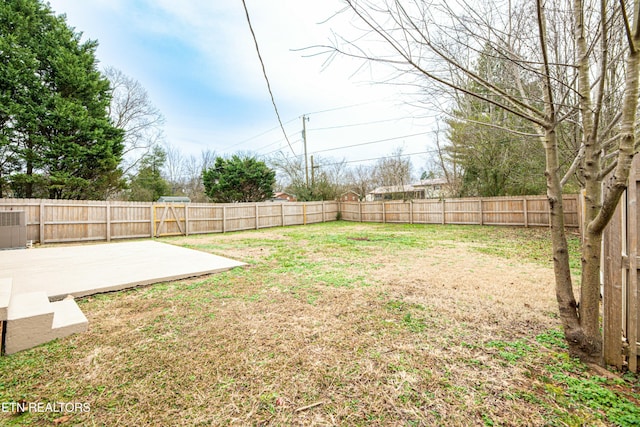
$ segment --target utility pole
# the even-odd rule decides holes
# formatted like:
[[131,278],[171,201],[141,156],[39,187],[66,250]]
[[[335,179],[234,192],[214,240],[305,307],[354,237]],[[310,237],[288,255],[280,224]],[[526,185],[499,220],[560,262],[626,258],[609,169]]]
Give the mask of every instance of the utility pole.
[[306,123],[310,119],[304,115],[302,117],[302,123],[303,127],[302,134],[304,145],[304,150],[305,172],[305,179],[306,187],[309,188],[309,176],[308,163],[307,148],[306,127]]

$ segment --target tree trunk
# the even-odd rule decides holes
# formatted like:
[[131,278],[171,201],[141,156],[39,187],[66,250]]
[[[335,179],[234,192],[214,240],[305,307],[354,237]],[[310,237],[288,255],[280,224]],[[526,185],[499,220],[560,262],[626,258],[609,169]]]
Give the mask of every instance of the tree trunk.
[[24,190],[25,194],[24,198],[33,198],[33,183],[32,179],[33,173],[33,153],[34,145],[30,138],[27,141],[26,171],[27,179]]
[[545,148],[546,164],[545,176],[547,181],[547,195],[550,207],[553,257],[556,291],[556,296],[559,308],[559,312],[565,335],[570,347],[570,354],[582,358],[587,354],[582,349],[584,340],[584,336],[578,316],[577,305],[573,291],[571,273],[569,263],[569,254],[564,225],[564,214],[562,196],[562,189],[558,172],[559,166],[556,133],[553,127],[544,129],[545,135],[543,142]]
[[575,343],[578,347],[579,351],[578,355],[582,360],[599,364],[603,364],[602,353],[602,337],[599,326],[600,314],[600,269],[602,237],[602,231],[597,231],[587,226],[585,230],[582,252],[582,276],[580,294],[579,316],[581,329],[581,333],[579,341]]

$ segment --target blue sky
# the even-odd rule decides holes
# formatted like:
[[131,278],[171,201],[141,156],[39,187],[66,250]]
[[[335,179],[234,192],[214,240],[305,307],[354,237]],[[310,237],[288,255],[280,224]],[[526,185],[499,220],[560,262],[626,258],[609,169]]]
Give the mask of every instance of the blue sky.
[[[165,133],[168,143],[180,149],[186,155],[198,155],[202,149],[212,149],[218,154],[229,154],[242,150],[264,155],[281,150],[288,155],[293,155],[280,131],[240,0],[229,1],[193,0],[48,0],[56,14],[66,14],[68,23],[87,38],[99,40],[97,55],[103,67],[112,66],[140,82],[148,92],[152,101],[166,118]],[[332,29],[344,33],[350,31],[350,23],[333,20],[326,24],[319,24],[341,8],[340,0],[246,0],[251,18],[279,110],[295,154],[302,155],[301,131],[303,114],[309,114],[308,131],[308,153],[321,157],[354,161],[388,155],[396,148],[403,147],[406,153],[422,152],[433,148],[433,119],[414,118],[429,113],[408,107],[396,87],[370,84],[371,79],[386,77],[386,70],[368,70],[354,74],[361,64],[346,58],[339,58],[323,68],[324,57],[304,57],[304,53],[292,50],[329,42]],[[426,161],[426,155],[413,156],[414,164],[418,170]],[[343,147],[392,138],[393,140],[344,149]]]

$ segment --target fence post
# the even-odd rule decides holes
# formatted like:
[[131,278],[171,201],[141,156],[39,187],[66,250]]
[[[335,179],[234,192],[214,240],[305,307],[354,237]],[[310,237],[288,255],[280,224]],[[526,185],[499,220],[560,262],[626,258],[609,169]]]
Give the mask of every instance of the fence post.
[[40,216],[39,227],[39,238],[40,244],[44,244],[45,242],[45,234],[44,236],[45,230],[45,204],[41,201],[39,212]]
[[155,236],[155,211],[153,201],[150,205],[150,229],[149,234],[150,232],[150,238],[154,238]]
[[529,226],[528,215],[528,200],[525,196],[525,198],[523,198],[524,219],[524,224],[525,228],[528,228]]
[[322,201],[322,222],[325,222],[325,201]]
[[255,229],[258,230],[259,228],[259,206],[257,202],[255,205]]
[[188,236],[189,234],[189,205],[187,204],[185,204],[185,235]]
[[285,207],[285,202],[281,202],[280,204],[281,208],[281,224],[283,228],[285,225],[285,210],[284,205]]
[[106,210],[106,241],[109,242],[111,241],[111,214],[110,203],[111,202],[107,201],[105,206]]
[[[582,190],[578,193],[577,198],[578,221],[579,233],[583,241],[584,239],[584,226],[583,222],[585,217],[584,212],[585,207],[584,198],[584,194],[586,194],[582,192],[587,190]],[[624,200],[626,200],[626,192],[625,195],[618,204],[622,205]]]
[[484,217],[483,204],[483,200],[481,197],[479,200],[479,211],[480,219],[479,223],[482,227],[484,224]]
[[363,223],[362,214],[362,203],[364,202],[358,202],[359,212],[359,222]]
[[222,233],[225,233],[226,231],[226,206],[223,206],[222,209]]
[[413,224],[413,205],[414,207],[413,198],[409,203],[409,210],[410,224]]
[[303,202],[303,225],[307,225],[307,206],[306,202]]
[[442,225],[446,224],[446,209],[445,205],[446,199],[442,199],[442,222],[441,220]]
[[383,200],[382,205],[382,222],[385,223],[386,223],[386,211],[385,207],[386,204]]

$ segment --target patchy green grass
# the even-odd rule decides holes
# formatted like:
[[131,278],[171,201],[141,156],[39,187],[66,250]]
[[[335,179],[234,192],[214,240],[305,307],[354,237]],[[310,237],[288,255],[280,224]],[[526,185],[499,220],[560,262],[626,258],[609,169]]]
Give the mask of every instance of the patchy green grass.
[[[69,402],[90,404],[90,412],[0,412],[0,425],[181,425],[274,425],[417,426],[446,425],[527,426],[638,425],[639,378],[632,375],[604,379],[568,356],[556,315],[549,236],[546,229],[335,223],[308,226],[162,239],[168,242],[245,261],[249,266],[218,274],[85,298],[78,301],[91,322],[89,331],[0,359],[0,402]],[[576,238],[569,242],[575,259]]]

